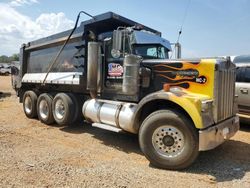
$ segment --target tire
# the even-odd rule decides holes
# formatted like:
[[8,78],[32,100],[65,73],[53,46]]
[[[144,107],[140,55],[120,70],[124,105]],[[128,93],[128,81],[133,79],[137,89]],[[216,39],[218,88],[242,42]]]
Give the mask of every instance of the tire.
[[62,125],[68,125],[72,124],[74,117],[75,113],[74,102],[70,96],[68,94],[64,93],[59,93],[54,97],[52,105],[53,116],[57,124]]
[[36,118],[37,116],[37,106],[36,108],[37,102],[37,96],[35,92],[31,91],[27,91],[24,93],[23,100],[23,108],[25,115],[29,118]]
[[52,106],[53,98],[50,94],[44,93],[39,96],[37,102],[37,112],[39,120],[44,123],[48,125],[49,125],[55,122],[53,115]]
[[140,128],[139,133],[139,140],[140,148],[152,165],[161,168],[173,170],[180,170],[186,168],[192,164],[198,156],[199,152],[198,147],[198,133],[194,127],[193,123],[186,117],[180,113],[172,110],[159,110],[149,115],[143,122]]
[[74,116],[72,120],[72,123],[69,125],[73,126],[77,124],[79,121],[80,123],[80,120],[82,116],[81,109],[82,103],[80,99],[77,95],[71,93],[67,94],[69,95],[73,102],[74,109],[75,111]]

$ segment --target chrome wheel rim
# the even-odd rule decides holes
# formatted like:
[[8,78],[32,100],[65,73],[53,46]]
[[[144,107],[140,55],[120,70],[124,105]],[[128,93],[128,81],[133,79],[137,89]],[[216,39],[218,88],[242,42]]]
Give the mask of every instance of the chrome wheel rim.
[[41,100],[40,104],[39,105],[39,109],[40,115],[42,119],[47,119],[47,118],[49,114],[49,108],[48,104],[45,100]]
[[58,99],[55,104],[55,114],[58,119],[63,119],[63,118],[65,114],[65,107],[63,101],[60,99]]
[[153,146],[157,153],[164,157],[168,158],[175,157],[181,154],[184,148],[184,142],[185,142],[183,133],[177,128],[172,126],[169,126],[165,125],[167,126],[162,126],[156,129],[153,134],[152,138],[152,142]]
[[31,96],[27,96],[25,99],[24,104],[24,108],[26,113],[30,114],[32,110],[32,101],[30,97]]

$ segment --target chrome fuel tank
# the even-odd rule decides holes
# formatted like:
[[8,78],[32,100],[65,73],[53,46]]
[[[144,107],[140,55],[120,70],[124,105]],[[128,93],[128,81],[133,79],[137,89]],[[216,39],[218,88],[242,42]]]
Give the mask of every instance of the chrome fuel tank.
[[109,125],[120,128],[124,130],[132,133],[136,133],[136,131],[133,127],[133,121],[132,123],[133,116],[137,106],[137,104],[131,103],[118,102],[114,101],[102,100],[94,99],[90,99],[84,103],[82,111],[85,118],[89,120],[94,123],[101,123]]

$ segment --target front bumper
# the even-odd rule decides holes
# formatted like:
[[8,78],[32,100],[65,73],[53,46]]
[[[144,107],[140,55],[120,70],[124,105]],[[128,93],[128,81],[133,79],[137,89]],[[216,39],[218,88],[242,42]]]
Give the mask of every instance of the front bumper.
[[237,115],[239,116],[240,120],[240,122],[250,124],[250,114],[249,113],[247,114],[239,112]]
[[204,151],[212,149],[216,147],[233,136],[235,135],[235,134],[239,129],[239,117],[237,116],[235,116],[231,118],[219,123],[219,124],[207,128],[199,131],[199,151]]

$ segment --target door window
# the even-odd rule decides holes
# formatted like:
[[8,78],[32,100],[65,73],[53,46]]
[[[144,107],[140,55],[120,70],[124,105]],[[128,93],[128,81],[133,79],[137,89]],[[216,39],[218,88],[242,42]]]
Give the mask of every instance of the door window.
[[250,82],[250,67],[238,67],[236,73],[236,81],[239,82]]
[[250,82],[250,67],[246,67],[245,73],[244,76],[244,81],[246,82]]

